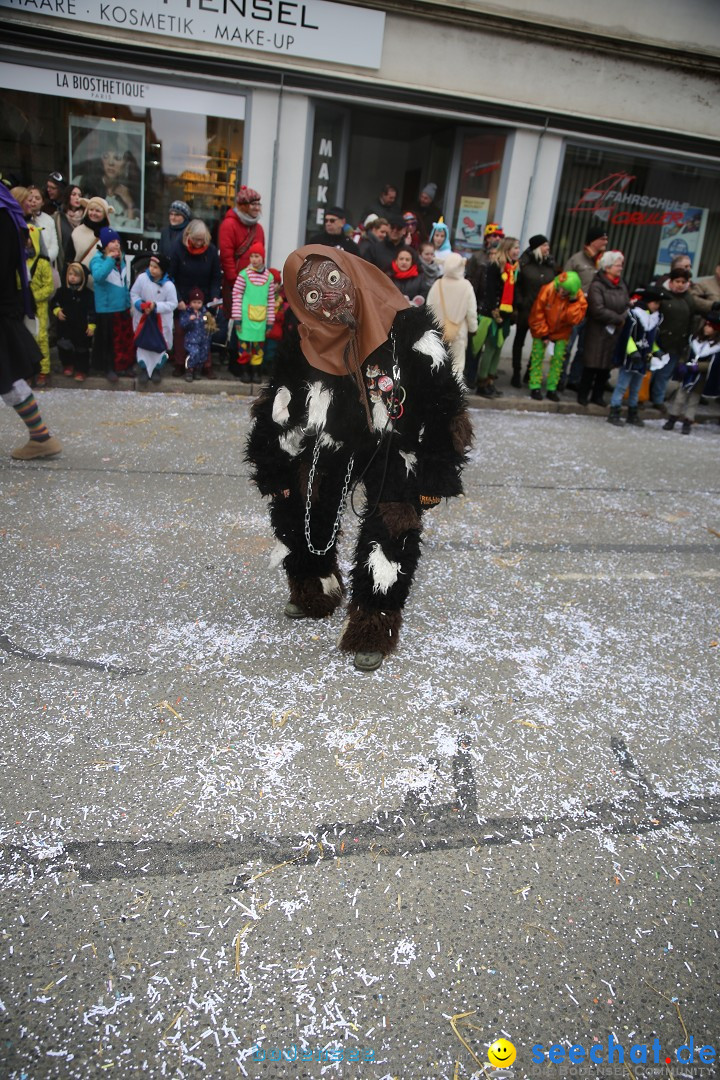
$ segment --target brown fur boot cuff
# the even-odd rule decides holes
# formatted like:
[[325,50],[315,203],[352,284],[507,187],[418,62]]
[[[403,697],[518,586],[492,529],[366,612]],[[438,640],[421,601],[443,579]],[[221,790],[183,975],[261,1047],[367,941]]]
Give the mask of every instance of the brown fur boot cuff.
[[354,606],[350,606],[348,621],[339,644],[340,650],[352,652],[380,652],[385,656],[396,650],[402,621],[402,612],[398,610],[385,612],[364,610]]

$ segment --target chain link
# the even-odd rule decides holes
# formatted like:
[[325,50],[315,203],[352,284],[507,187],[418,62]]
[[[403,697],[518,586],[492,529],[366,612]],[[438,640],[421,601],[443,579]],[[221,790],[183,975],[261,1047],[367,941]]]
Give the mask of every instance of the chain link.
[[309,551],[316,556],[320,556],[326,554],[334,544],[340,525],[347,499],[354,462],[354,455],[350,456],[337,513],[329,541],[323,549],[319,549],[314,546],[311,539],[311,527],[310,523],[313,485],[320,451],[320,434],[316,439],[311,467],[308,478],[305,512],[305,538]]

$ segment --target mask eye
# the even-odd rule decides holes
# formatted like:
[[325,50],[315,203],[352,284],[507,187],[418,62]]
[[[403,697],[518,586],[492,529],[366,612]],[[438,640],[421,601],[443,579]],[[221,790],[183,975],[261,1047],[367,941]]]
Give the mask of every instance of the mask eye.
[[319,291],[313,289],[305,293],[304,301],[306,305],[313,305],[317,303],[320,297]]
[[339,270],[333,270],[327,275],[327,280],[329,284],[334,286],[338,284],[341,276]]

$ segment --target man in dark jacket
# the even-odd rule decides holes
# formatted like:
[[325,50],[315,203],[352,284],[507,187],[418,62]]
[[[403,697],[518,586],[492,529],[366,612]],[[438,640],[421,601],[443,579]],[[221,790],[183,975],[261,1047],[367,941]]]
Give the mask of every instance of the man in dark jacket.
[[401,214],[397,212],[390,212],[385,216],[388,223],[388,234],[383,241],[376,243],[372,249],[364,257],[386,273],[390,271],[392,263],[400,249],[405,246],[406,224]]
[[515,335],[513,344],[512,359],[513,373],[510,384],[517,389],[521,387],[522,350],[528,330],[528,321],[532,306],[542,286],[552,281],[556,273],[554,260],[550,253],[550,246],[547,237],[539,233],[529,239],[528,246],[521,256],[519,262],[519,269],[514,294]]
[[689,339],[691,333],[696,307],[694,295],[690,290],[690,272],[685,268],[678,266],[671,270],[666,287],[661,287],[661,302],[660,311],[662,318],[658,339],[658,345],[661,355],[667,355],[668,359],[664,366],[655,371],[651,379],[650,396],[652,404],[664,412],[665,408],[664,403],[668,383],[672,377],[678,364],[686,359]]
[[424,186],[420,193],[416,204],[410,208],[417,218],[421,242],[428,240],[432,229],[433,223],[438,221],[443,209],[433,201],[437,193],[437,184],[430,182]]
[[308,240],[307,244],[321,245],[340,249],[352,254],[358,254],[358,246],[351,237],[346,235],[347,216],[345,210],[337,205],[326,209],[324,215],[323,230],[312,235]]
[[[584,248],[570,256],[563,269],[577,272],[580,276],[583,292],[588,295],[589,287],[595,275],[598,261],[608,247],[608,237],[607,228],[603,225],[593,225],[588,229],[585,239]],[[565,357],[565,371],[569,370],[566,383],[564,372],[558,389],[578,390],[584,364],[583,359],[584,350],[585,320],[573,329]],[[572,350],[576,342],[577,348],[571,364]]]

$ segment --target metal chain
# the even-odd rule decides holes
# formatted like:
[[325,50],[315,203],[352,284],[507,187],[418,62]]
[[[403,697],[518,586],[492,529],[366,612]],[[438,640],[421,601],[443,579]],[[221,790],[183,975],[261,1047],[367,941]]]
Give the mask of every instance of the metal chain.
[[318,549],[312,544],[310,522],[313,484],[320,451],[320,436],[317,436],[315,444],[312,463],[308,478],[305,512],[305,538],[309,551],[316,556],[320,556],[326,554],[334,544],[340,525],[341,520],[346,504],[354,461],[354,454],[350,457],[339,504],[330,539],[324,549]]

